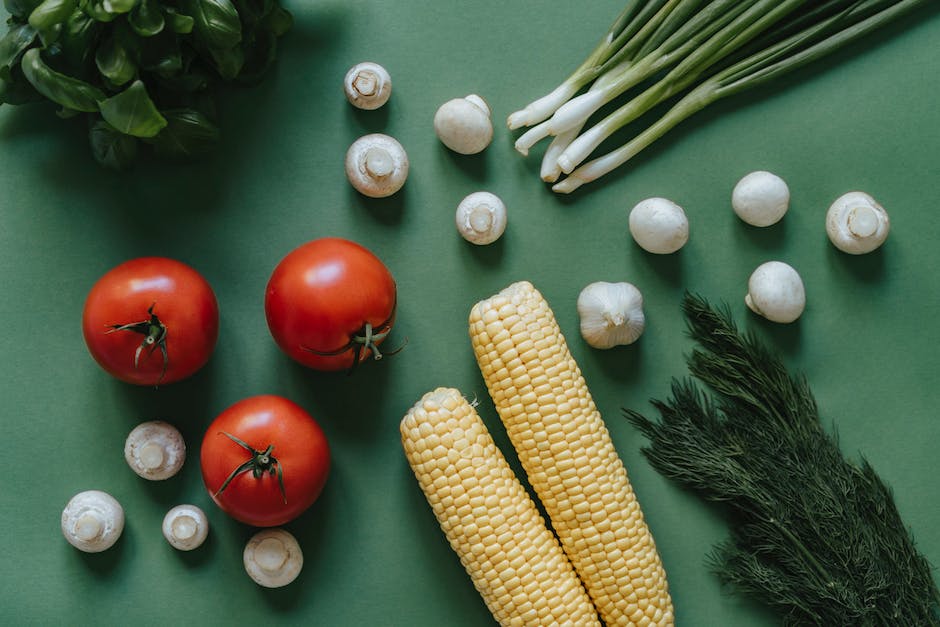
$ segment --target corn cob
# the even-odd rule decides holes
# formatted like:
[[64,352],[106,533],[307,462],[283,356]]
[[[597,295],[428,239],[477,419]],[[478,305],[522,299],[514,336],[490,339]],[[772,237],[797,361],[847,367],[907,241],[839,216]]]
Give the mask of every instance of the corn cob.
[[473,307],[470,316],[470,333],[475,355],[489,391],[530,482],[547,513],[563,547],[607,625],[674,625],[674,615],[664,569],[623,465],[547,302],[529,282],[519,282]]
[[494,617],[502,626],[600,626],[595,609],[570,563],[530,497],[503,457],[476,411],[455,389],[439,388],[427,394],[405,415],[400,425],[402,442],[407,458],[444,533]]

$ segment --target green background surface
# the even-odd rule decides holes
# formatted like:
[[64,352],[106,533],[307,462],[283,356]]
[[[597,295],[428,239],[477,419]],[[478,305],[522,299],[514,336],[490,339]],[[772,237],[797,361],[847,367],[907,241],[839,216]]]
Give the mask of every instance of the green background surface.
[[[283,42],[279,63],[260,87],[232,93],[223,110],[223,146],[199,164],[182,166],[145,162],[128,175],[103,171],[91,159],[82,123],[58,120],[50,106],[0,107],[0,350],[6,364],[0,388],[5,435],[0,526],[3,532],[0,604],[6,624],[192,624],[487,625],[492,620],[440,531],[401,453],[397,422],[422,393],[444,384],[481,400],[480,412],[513,466],[519,469],[472,357],[465,318],[472,304],[518,279],[530,279],[550,301],[631,476],[666,566],[679,624],[702,626],[773,625],[775,615],[722,589],[704,562],[709,548],[728,534],[722,513],[660,478],[640,455],[641,438],[618,414],[622,406],[641,408],[666,394],[671,377],[685,375],[683,355],[691,349],[678,306],[686,289],[729,304],[743,327],[755,330],[810,380],[826,423],[837,427],[845,453],[866,456],[894,491],[898,507],[930,562],[940,564],[938,457],[940,254],[937,209],[940,205],[940,13],[933,6],[798,76],[716,106],[685,124],[625,169],[571,197],[557,198],[538,181],[538,156],[523,159],[511,148],[514,137],[502,123],[507,114],[552,88],[583,58],[622,6],[621,2],[289,1],[297,24]],[[208,499],[196,460],[202,432],[216,414],[245,395],[280,393],[300,403],[320,421],[334,449],[333,473],[319,502],[288,528],[299,537],[307,560],[300,578],[288,588],[266,591],[243,573],[240,553],[252,530],[228,518]],[[273,267],[293,246],[324,235],[354,238],[381,256],[398,280],[400,309],[392,345],[409,338],[406,350],[351,377],[315,373],[295,365],[279,352],[267,332],[262,304],[265,283]],[[111,380],[87,355],[79,327],[84,296],[100,274],[126,259],[144,255],[172,256],[195,266],[213,285],[221,306],[221,336],[211,364],[189,381],[153,390]],[[648,327],[638,344],[605,352],[590,349],[578,336],[575,300],[582,286],[595,280],[632,281],[644,292]],[[347,145],[369,131],[397,137],[409,152],[412,173],[404,190],[390,200],[366,200],[347,185],[341,165]],[[822,218],[832,199],[853,188],[868,191],[888,207],[892,234],[883,249],[862,258],[840,254],[827,241]],[[67,545],[58,529],[61,509],[74,492],[105,489],[124,504],[127,522],[123,539],[107,553],[86,556]],[[756,319],[742,304],[747,277],[760,262],[786,260],[802,272],[809,302],[801,321],[784,327]],[[170,420],[188,439],[190,458],[179,476],[165,482],[146,483],[124,465],[124,437],[139,421]],[[474,92],[489,100],[496,123],[495,141],[481,156],[463,157],[448,152],[434,137],[430,119],[442,101]],[[691,222],[691,242],[677,255],[656,258],[641,251],[627,235],[627,211],[648,196],[666,196],[684,206]],[[782,224],[766,229],[747,227],[730,210],[730,190],[742,175],[757,168],[774,171],[789,181],[793,204]],[[510,212],[509,228],[499,243],[479,249],[459,239],[452,222],[460,198],[480,188],[502,195]],[[342,79],[347,67],[365,59],[383,62],[394,78],[393,99],[379,112],[356,112],[343,99]],[[160,536],[164,512],[184,501],[204,507],[213,525],[207,545],[192,553],[175,552]]]

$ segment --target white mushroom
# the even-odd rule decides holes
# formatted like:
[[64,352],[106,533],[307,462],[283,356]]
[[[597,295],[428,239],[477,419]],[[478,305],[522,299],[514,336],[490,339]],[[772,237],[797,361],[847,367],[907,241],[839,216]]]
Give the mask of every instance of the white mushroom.
[[745,297],[745,303],[753,312],[773,322],[788,323],[795,321],[802,313],[805,307],[805,289],[800,276],[796,270],[788,264],[777,261],[770,261],[759,266],[751,275],[748,282],[748,292]]
[[860,191],[853,191],[839,197],[828,210],[826,218],[826,228],[829,239],[839,250],[851,254],[864,254],[873,251],[883,244],[887,237],[890,229],[890,223],[888,215],[884,208],[868,194]]
[[439,107],[434,117],[434,128],[439,139],[450,149],[461,154],[475,154],[484,150],[492,141],[493,131],[489,107],[483,99],[476,95],[469,95],[465,97],[449,100]]
[[455,218],[458,231],[464,239],[472,243],[480,245],[490,244],[498,239],[504,233],[507,223],[507,217],[505,203],[497,196],[489,192],[481,191],[466,196],[458,205]]
[[164,480],[176,475],[184,463],[186,455],[185,443],[179,431],[168,423],[161,421],[151,421],[140,424],[131,431],[126,440],[124,450],[125,459],[132,470],[141,477],[150,480]]
[[614,283],[604,282],[595,282],[588,285],[580,292],[577,302],[577,309],[579,314],[581,335],[590,346],[601,349],[606,349],[635,342],[643,332],[645,327],[645,316],[642,308],[643,302],[641,292],[632,284],[625,282]]
[[165,515],[162,525],[163,535],[170,545],[179,550],[187,551],[195,549],[202,545],[207,537],[209,526],[208,520],[204,512],[197,506],[185,504],[174,507]]
[[101,552],[113,546],[122,533],[125,521],[123,509],[117,500],[107,493],[96,490],[89,490],[77,494],[70,499],[63,511],[61,519],[61,527],[63,535],[70,544],[84,552]]
[[346,154],[345,167],[347,177],[354,188],[364,195],[374,198],[387,197],[397,192],[404,184],[408,176],[409,162],[406,152],[400,143],[390,136],[376,133],[364,136],[356,140],[349,148]]
[[783,218],[788,209],[790,200],[790,191],[785,181],[775,174],[765,171],[754,171],[742,178],[733,189],[732,198],[732,206],[735,213],[746,223],[754,226],[763,227],[773,225]]
[[250,577],[261,586],[275,588],[289,585],[299,574],[303,565],[303,556],[299,545],[294,536],[284,529],[277,528],[262,530],[252,537],[246,545],[243,556],[245,568]]
[[362,62],[352,67],[345,76],[344,83],[344,90],[347,100],[354,106],[360,109],[369,110],[378,109],[387,102],[391,94],[392,85],[391,78],[387,70],[379,64],[372,62]]
[[681,207],[672,201],[662,198],[649,198],[638,203],[629,213],[629,229],[633,238],[639,246],[650,253],[661,254],[674,253],[684,246],[689,237],[689,225],[686,215]]

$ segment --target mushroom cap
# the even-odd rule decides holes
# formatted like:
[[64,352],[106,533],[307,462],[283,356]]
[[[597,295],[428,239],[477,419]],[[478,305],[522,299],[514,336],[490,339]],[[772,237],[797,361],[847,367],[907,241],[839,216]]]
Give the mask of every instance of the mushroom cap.
[[748,291],[745,297],[745,303],[753,312],[773,322],[788,323],[795,321],[802,314],[806,302],[804,285],[798,272],[788,264],[778,261],[770,261],[758,266],[751,275],[748,282]]
[[303,554],[295,537],[286,530],[279,528],[263,530],[254,535],[246,545],[243,555],[245,568],[250,577],[261,586],[272,588],[283,587],[294,581],[301,571],[303,564]]
[[601,282],[590,283],[580,292],[577,302],[577,309],[579,314],[581,335],[590,346],[601,349],[606,349],[635,342],[642,334],[645,328],[645,316],[642,308],[643,300],[641,292],[635,285],[625,282]]
[[401,189],[407,178],[409,170],[409,161],[403,146],[395,139],[387,135],[375,133],[358,138],[347,150],[345,161],[345,169],[348,180],[357,191],[369,197],[380,198],[389,196]]
[[826,218],[826,229],[828,237],[835,247],[844,252],[851,254],[865,254],[873,251],[882,245],[888,236],[890,228],[890,220],[884,208],[868,194],[860,191],[854,191],[845,194],[836,199],[828,210]]
[[447,101],[438,108],[433,121],[435,132],[443,144],[453,151],[462,154],[475,154],[484,150],[491,142],[493,135],[493,127],[490,117],[490,110],[483,99],[475,95],[469,95],[463,98],[458,98]]
[[365,110],[374,110],[379,108],[387,102],[391,94],[392,86],[391,78],[387,70],[382,66],[373,62],[361,62],[349,69],[344,79],[344,92],[347,99],[353,106]]
[[676,252],[684,246],[689,237],[689,224],[685,213],[679,205],[667,199],[654,197],[639,202],[629,213],[629,229],[633,238],[639,246],[650,253],[659,254],[668,254]]
[[136,474],[148,480],[164,480],[176,475],[185,462],[186,452],[185,443],[181,434],[176,428],[164,421],[149,421],[140,424],[131,431],[125,442],[124,453],[127,463]]
[[104,551],[114,545],[122,534],[125,520],[123,509],[118,501],[104,491],[89,490],[78,493],[71,498],[62,512],[61,527],[63,535],[70,544],[81,551],[91,553]]
[[765,227],[774,224],[783,218],[788,209],[790,200],[790,191],[785,181],[775,174],[765,171],[756,171],[748,174],[737,183],[732,193],[732,206],[735,213],[746,223],[754,226]]
[[209,528],[208,520],[203,510],[196,506],[187,504],[183,504],[175,507],[168,511],[164,518],[162,525],[163,535],[170,545],[179,550],[187,551],[195,549],[202,545],[207,537]]
[[504,233],[507,223],[506,207],[502,200],[494,194],[484,191],[479,191],[466,196],[458,205],[455,218],[458,231],[465,240],[478,245],[490,244],[498,239]]

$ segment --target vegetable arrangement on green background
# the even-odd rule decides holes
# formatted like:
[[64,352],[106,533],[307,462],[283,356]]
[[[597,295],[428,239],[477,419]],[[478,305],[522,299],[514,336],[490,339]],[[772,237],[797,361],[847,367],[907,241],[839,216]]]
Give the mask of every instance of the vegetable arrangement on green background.
[[224,82],[251,83],[261,79],[275,58],[277,39],[291,27],[292,16],[274,0],[51,0],[4,0],[10,15],[8,32],[0,42],[0,103],[18,104],[45,99],[59,106],[59,117],[87,116],[90,142],[95,159],[109,168],[124,169],[133,163],[142,141],[162,157],[187,158],[209,151],[219,139],[215,96]]

